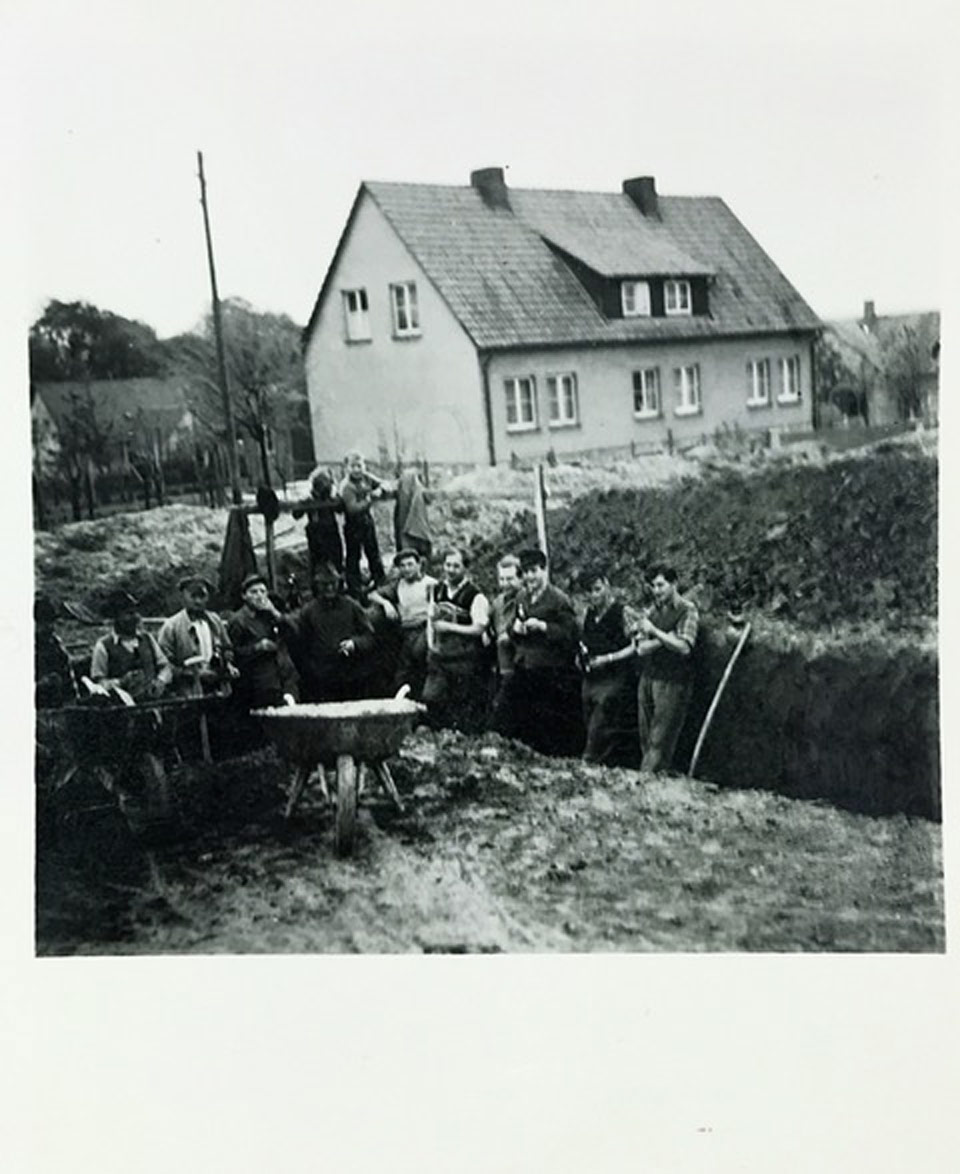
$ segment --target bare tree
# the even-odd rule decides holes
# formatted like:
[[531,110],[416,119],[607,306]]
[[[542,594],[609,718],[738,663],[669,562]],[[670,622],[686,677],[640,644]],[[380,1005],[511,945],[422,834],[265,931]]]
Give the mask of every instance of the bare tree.
[[924,383],[931,373],[933,362],[933,350],[936,340],[922,324],[902,325],[882,342],[884,375],[888,385],[896,397],[899,416],[905,420],[921,416],[924,409]]

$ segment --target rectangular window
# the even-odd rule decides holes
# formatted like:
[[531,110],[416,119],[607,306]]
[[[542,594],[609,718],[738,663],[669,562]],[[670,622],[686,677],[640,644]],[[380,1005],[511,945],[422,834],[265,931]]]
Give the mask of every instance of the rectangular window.
[[699,414],[702,410],[701,392],[699,368],[697,364],[674,368],[674,384],[676,396],[676,403],[674,409],[674,415],[681,416]]
[[533,430],[537,428],[537,410],[534,377],[511,377],[504,380],[507,430],[513,432],[518,431]]
[[579,423],[578,401],[576,376],[572,373],[552,375],[547,377],[548,404],[548,418],[550,427],[563,427],[574,426]]
[[621,285],[621,292],[622,312],[624,317],[643,316],[650,316],[651,312],[650,293],[650,288],[648,283],[644,281],[624,281]]
[[800,355],[795,355],[780,360],[780,392],[778,396],[778,403],[785,404],[800,402],[801,397],[800,368]]
[[753,407],[770,405],[770,359],[750,360],[747,365],[748,391],[747,405]]
[[665,280],[664,285],[664,302],[666,315],[692,315],[692,308],[691,289],[689,280]]
[[416,286],[416,282],[404,282],[390,285],[394,337],[405,337],[416,336],[420,334],[420,326]]
[[635,417],[642,419],[658,418],[661,414],[660,375],[659,368],[648,368],[633,372],[633,408]]
[[348,341],[369,341],[371,337],[368,309],[367,291],[363,288],[342,291],[345,320],[345,336]]

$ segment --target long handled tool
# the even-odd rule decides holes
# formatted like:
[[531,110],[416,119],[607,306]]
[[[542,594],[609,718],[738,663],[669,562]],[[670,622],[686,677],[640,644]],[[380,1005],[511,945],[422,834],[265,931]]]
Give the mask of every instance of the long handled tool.
[[702,747],[723,693],[742,650],[751,631],[751,623],[747,621],[718,685],[699,733],[693,752],[687,777],[693,777]]

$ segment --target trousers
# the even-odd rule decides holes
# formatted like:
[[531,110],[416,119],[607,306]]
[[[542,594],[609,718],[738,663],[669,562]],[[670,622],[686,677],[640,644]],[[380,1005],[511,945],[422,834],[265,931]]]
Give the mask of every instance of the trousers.
[[691,681],[674,681],[648,678],[644,673],[638,683],[638,723],[641,754],[641,770],[652,773],[662,772],[670,769],[676,749],[677,742],[685,720],[692,690]]

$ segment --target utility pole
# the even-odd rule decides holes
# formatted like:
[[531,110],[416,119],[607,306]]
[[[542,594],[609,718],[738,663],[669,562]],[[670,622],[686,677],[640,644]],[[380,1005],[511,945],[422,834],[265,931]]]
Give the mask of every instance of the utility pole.
[[207,202],[202,151],[197,151],[198,170],[212,298],[212,307],[219,381],[227,433],[228,462],[233,504],[241,505],[241,497],[236,430],[228,384],[223,341],[222,323]]

